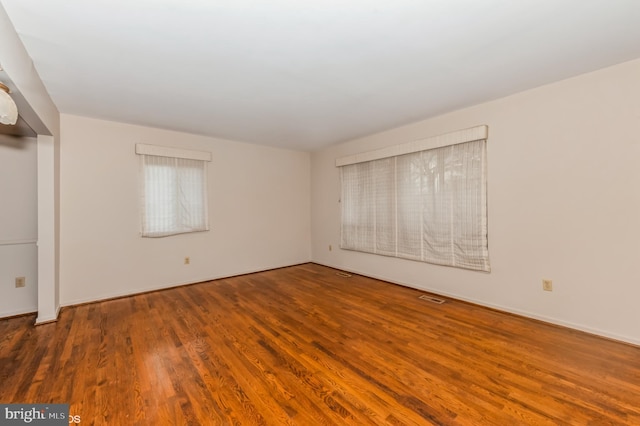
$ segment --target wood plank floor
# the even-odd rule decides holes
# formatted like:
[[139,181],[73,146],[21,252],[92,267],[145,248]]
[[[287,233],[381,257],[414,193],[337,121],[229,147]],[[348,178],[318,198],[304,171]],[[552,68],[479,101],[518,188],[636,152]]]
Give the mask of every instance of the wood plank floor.
[[82,425],[414,425],[640,425],[640,348],[455,301],[439,305],[417,299],[421,292],[359,276],[338,277],[335,270],[312,263],[114,300],[63,309],[58,323],[33,327],[33,315],[0,321],[0,403],[69,402],[70,414],[80,416]]

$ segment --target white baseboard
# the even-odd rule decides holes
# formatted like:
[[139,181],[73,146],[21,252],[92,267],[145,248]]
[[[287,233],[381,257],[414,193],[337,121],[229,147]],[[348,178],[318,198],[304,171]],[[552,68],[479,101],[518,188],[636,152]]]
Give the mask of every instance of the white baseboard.
[[235,272],[221,276],[210,277],[194,280],[196,281],[171,283],[160,286],[152,286],[144,288],[136,289],[132,292],[116,292],[97,296],[99,297],[67,300],[62,303],[63,307],[73,306],[82,304],[91,303],[126,297],[163,290],[190,285],[211,281],[262,272],[304,264],[312,262],[310,261],[296,263],[256,269],[246,270]]
[[59,304],[56,309],[54,316],[50,317],[41,317],[40,315],[36,318],[35,325],[41,325],[57,321],[61,307]]
[[551,317],[541,315],[531,312],[500,305],[494,304],[481,300],[466,297],[453,293],[444,292],[439,289],[432,289],[428,287],[420,287],[395,280],[390,278],[352,269],[332,265],[314,261],[313,263],[344,271],[388,282],[410,288],[452,298],[458,300],[463,301],[509,313],[576,330],[625,343],[631,344],[635,346],[640,346],[640,340],[627,336],[620,335],[603,330],[597,329],[583,325],[574,323]]
[[0,319],[5,318],[24,315],[28,314],[32,314],[37,312],[37,308],[24,308],[19,310],[2,312],[0,314]]

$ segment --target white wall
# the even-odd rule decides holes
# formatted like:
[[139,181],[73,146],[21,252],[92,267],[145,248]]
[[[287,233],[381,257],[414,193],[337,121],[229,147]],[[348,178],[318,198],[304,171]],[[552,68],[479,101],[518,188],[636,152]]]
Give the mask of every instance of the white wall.
[[[309,193],[310,155],[306,153],[265,147],[194,135],[62,114],[61,119],[61,304],[66,305],[289,265],[310,261],[310,198]],[[210,231],[156,239],[140,238],[139,231],[138,159],[134,153],[135,143],[142,143],[211,151],[214,159],[209,165],[209,199]],[[182,264],[186,256],[190,257],[191,265]]]
[[[0,300],[0,317],[3,317],[37,311],[37,209],[37,163],[36,159],[37,147],[36,139],[4,136],[0,134]],[[26,286],[22,288],[15,288],[15,277],[25,277]]]
[[[312,259],[316,262],[458,298],[640,344],[640,193],[640,59],[487,103],[328,148],[312,155]],[[334,161],[338,157],[436,135],[481,124],[489,125],[488,155],[489,241],[492,272],[488,274],[340,250],[339,205],[340,183]],[[553,279],[554,292],[542,292],[542,278]]]
[[0,72],[10,80],[3,81],[12,88],[12,96],[18,107],[20,115],[38,135],[37,163],[38,235],[37,267],[38,279],[38,315],[35,323],[42,323],[56,319],[59,308],[59,148],[60,123],[59,113],[34,67],[33,63],[12,24],[2,5],[0,3]]

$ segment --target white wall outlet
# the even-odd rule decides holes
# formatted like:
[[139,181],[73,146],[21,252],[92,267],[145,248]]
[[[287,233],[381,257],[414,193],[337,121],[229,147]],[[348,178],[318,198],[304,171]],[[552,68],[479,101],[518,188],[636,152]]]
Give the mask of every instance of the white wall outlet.
[[15,287],[18,288],[25,287],[26,285],[26,278],[24,277],[16,277],[15,280]]
[[552,291],[553,289],[553,287],[552,280],[544,279],[542,281],[542,286],[544,291]]

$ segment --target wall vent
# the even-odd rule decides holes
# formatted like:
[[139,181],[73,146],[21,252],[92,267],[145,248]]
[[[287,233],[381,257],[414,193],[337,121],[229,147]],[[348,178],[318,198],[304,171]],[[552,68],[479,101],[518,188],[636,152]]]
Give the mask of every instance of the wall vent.
[[419,296],[419,299],[425,300],[436,304],[441,304],[445,303],[445,300],[440,298],[428,295],[423,295]]

